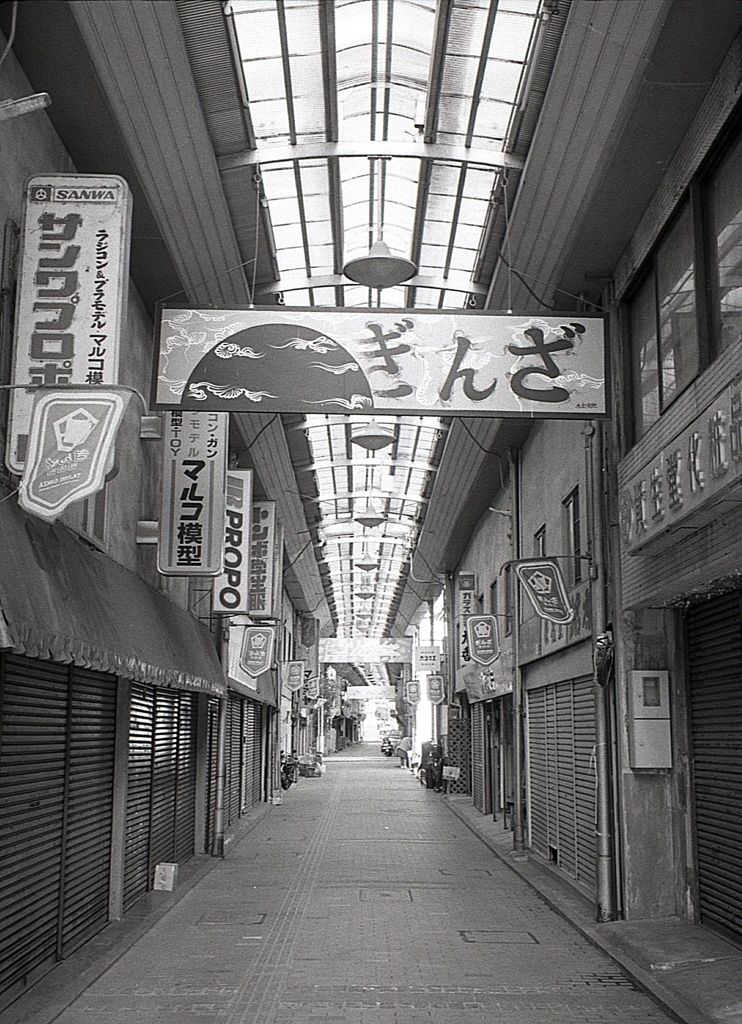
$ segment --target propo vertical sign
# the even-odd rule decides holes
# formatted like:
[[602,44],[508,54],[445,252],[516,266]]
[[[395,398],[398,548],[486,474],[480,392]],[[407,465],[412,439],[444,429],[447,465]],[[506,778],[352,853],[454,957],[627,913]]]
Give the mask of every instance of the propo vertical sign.
[[222,573],[225,517],[225,485],[228,427],[228,414],[211,412],[166,413],[163,440],[163,491],[159,530],[158,567],[161,574],[174,576],[215,575]]
[[214,582],[213,601],[213,611],[219,613],[245,614],[249,613],[249,573],[252,502],[252,470],[229,470],[227,474],[224,547],[224,573]]
[[[131,196],[126,182],[118,176],[44,175],[32,178],[27,185],[23,227],[20,278],[16,308],[16,342],[11,383],[48,386],[74,384],[110,385],[118,382],[120,336],[126,309],[130,242]],[[20,390],[11,391],[11,409],[5,462],[13,473],[23,472],[33,407],[33,392]]]

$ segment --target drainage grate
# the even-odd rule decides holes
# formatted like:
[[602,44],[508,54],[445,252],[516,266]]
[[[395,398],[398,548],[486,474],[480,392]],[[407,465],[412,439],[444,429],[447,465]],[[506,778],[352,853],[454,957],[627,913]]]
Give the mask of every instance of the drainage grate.
[[480,930],[474,931],[460,930],[460,934],[464,942],[470,943],[501,944],[538,944],[538,940],[530,932],[512,931],[494,931]]
[[265,921],[268,914],[256,912],[246,914],[242,908],[235,908],[216,911],[210,911],[203,914],[196,920],[195,925],[206,926],[224,925],[235,926],[251,926],[262,925]]

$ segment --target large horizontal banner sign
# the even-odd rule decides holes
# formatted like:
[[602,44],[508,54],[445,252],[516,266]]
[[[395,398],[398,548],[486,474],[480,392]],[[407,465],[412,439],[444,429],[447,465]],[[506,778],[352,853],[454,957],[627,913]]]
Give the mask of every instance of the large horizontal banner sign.
[[358,664],[393,663],[410,663],[412,659],[412,639],[408,637],[400,638],[385,637],[379,638],[355,637],[351,638],[320,638],[320,661],[324,663],[354,663]]
[[161,408],[206,409],[241,412],[320,413],[378,412],[383,414],[566,417],[592,418],[606,415],[604,318],[569,314],[562,317],[496,314],[478,311],[270,308],[264,309],[166,309],[161,312],[159,360],[155,402]]
[[[118,383],[120,339],[127,298],[132,196],[124,179],[110,175],[43,175],[30,179],[26,190],[19,285],[16,306],[16,335],[12,384],[50,387],[73,384],[109,385]],[[9,469],[20,474],[25,462],[34,399],[33,392],[18,389],[11,392],[11,410],[6,459]]]

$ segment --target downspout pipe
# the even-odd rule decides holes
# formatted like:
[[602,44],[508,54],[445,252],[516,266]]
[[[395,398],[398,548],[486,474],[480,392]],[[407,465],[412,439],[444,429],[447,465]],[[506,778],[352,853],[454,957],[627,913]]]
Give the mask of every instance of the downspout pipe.
[[598,489],[598,483],[602,478],[602,429],[600,421],[592,421],[583,428],[585,447],[586,494],[589,554],[591,561],[593,668],[595,707],[596,751],[596,919],[599,923],[617,919],[617,902],[615,880],[610,742],[609,679],[599,677],[596,653],[606,630],[605,534],[602,501],[602,488]]
[[[227,707],[229,694],[225,693],[219,700],[217,747],[217,772],[213,829],[213,836],[211,846],[211,856],[223,858],[224,854],[225,828],[226,761]],[[229,619],[226,615],[219,618],[221,623],[221,661],[226,670],[228,664],[229,646]]]
[[[512,640],[513,704],[513,775],[514,799],[512,820],[513,830],[513,854],[523,856],[525,847],[524,836],[524,786],[523,755],[524,751],[523,734],[523,681],[519,658],[520,608],[520,584],[513,573],[511,577],[512,611],[513,618],[511,634]],[[521,556],[520,533],[520,468],[519,451],[511,449],[508,453],[510,465],[512,496],[512,557],[517,560]]]

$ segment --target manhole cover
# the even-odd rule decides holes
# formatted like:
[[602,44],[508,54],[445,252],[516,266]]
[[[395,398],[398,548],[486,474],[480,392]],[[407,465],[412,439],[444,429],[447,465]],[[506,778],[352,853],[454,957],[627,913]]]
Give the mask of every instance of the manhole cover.
[[397,900],[412,901],[412,894],[411,890],[406,888],[402,889],[386,888],[376,890],[366,889],[360,890],[360,901],[380,901]]

